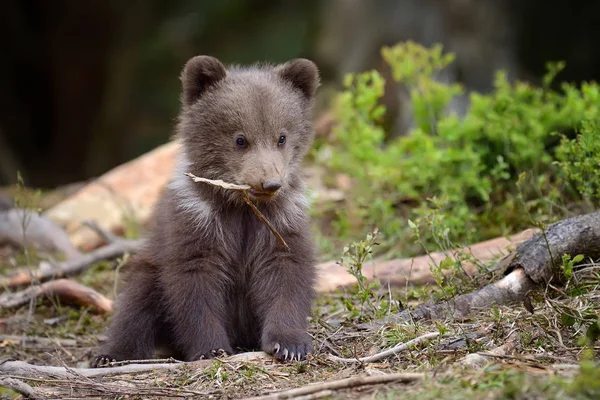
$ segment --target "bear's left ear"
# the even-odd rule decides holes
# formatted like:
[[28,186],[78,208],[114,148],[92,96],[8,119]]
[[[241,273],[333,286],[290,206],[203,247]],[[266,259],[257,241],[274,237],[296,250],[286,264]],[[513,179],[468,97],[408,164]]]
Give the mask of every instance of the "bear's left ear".
[[295,59],[276,67],[277,74],[282,78],[290,83],[302,92],[305,98],[309,99],[313,98],[320,83],[320,78],[318,69],[315,63],[307,59]]
[[183,94],[183,101],[186,106],[193,104],[207,89],[216,84],[225,78],[227,73],[224,67],[220,61],[214,57],[202,55],[191,58],[185,65],[181,75]]

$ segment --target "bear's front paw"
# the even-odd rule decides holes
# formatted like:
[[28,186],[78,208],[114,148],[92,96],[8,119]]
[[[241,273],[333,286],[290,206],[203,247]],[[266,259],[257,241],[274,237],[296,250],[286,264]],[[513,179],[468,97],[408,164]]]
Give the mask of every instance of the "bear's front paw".
[[310,336],[307,332],[301,329],[291,329],[285,330],[267,332],[263,335],[262,346],[263,351],[273,355],[276,358],[281,361],[292,360],[296,359],[300,361],[306,359],[306,355],[312,353],[312,340]]
[[109,367],[111,362],[116,362],[116,359],[108,355],[98,355],[91,361],[90,366],[92,368],[96,368]]
[[194,361],[213,358],[221,356],[225,356],[233,354],[233,350],[229,347],[224,348],[219,348],[208,350],[202,350],[196,351],[188,361]]

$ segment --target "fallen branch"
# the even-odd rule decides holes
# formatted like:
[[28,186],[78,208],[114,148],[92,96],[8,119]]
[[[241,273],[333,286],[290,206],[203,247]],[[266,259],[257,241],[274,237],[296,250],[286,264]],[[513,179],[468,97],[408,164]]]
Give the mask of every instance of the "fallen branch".
[[24,396],[29,399],[43,399],[44,397],[36,393],[36,391],[29,385],[19,380],[14,378],[4,377],[0,377],[0,386],[8,388]]
[[50,264],[46,262],[41,263],[37,271],[22,270],[11,276],[0,279],[0,287],[8,288],[12,288],[29,285],[34,282],[44,282],[51,279],[67,277],[81,273],[96,263],[101,261],[110,260],[119,257],[128,252],[135,252],[141,245],[141,240],[133,240],[121,239],[85,254],[81,254],[79,257],[54,264]]
[[214,180],[198,177],[190,173],[185,173],[185,175],[191,178],[195,182],[200,182],[220,187],[227,190],[235,190],[242,191],[244,200],[246,203],[252,210],[259,219],[262,222],[270,229],[282,246],[289,250],[289,247],[285,241],[259,209],[253,204],[248,195],[248,191],[251,187],[247,185],[239,185],[225,182],[221,180]]
[[327,358],[332,361],[346,363],[370,363],[378,361],[387,357],[398,353],[407,349],[416,344],[429,341],[440,336],[439,332],[433,332],[435,333],[430,333],[420,336],[405,343],[401,343],[394,347],[373,355],[365,357],[357,358],[342,358],[332,355],[328,355]]
[[77,347],[77,341],[73,339],[69,339],[49,338],[32,336],[18,335],[0,335],[0,343],[8,343],[17,344],[24,347],[28,347],[29,345],[52,346],[59,345],[62,347]]
[[[508,238],[501,237],[470,245],[462,248],[444,252],[436,252],[417,257],[390,260],[376,259],[363,265],[362,272],[368,282],[378,279],[383,286],[402,287],[408,283],[417,284],[436,284],[431,272],[431,264],[438,264],[448,257],[457,258],[464,254],[469,255],[470,260],[462,261],[461,266],[464,271],[470,275],[478,274],[480,268],[471,260],[476,260],[477,264],[484,264],[507,255],[502,261],[503,265],[510,261],[510,252],[520,243],[532,237],[538,230],[529,229]],[[356,279],[334,260],[318,265],[319,278],[316,289],[320,292],[329,292],[341,287],[348,286],[356,283]]]
[[[204,368],[211,365],[214,359],[208,359],[189,362],[161,363],[149,363],[131,364],[113,367],[95,368],[71,368],[51,366],[39,366],[30,364],[22,361],[8,360],[0,360],[0,373],[15,375],[28,378],[72,378],[73,376],[94,377],[105,377],[145,372],[150,372],[156,370],[167,370],[185,367],[196,369]],[[232,362],[245,362],[262,359],[273,359],[267,353],[261,352],[248,352],[222,358],[223,361]]]
[[0,309],[5,309],[16,308],[29,303],[33,299],[41,297],[55,298],[65,303],[76,304],[83,307],[90,307],[92,312],[101,313],[108,313],[112,311],[113,302],[101,294],[92,289],[73,281],[66,279],[60,279],[33,286],[16,293],[5,293],[0,296]]
[[73,259],[79,257],[81,253],[74,247],[65,231],[52,221],[46,217],[32,210],[13,208],[5,211],[0,211],[0,244],[5,243],[20,247],[30,246],[38,250],[54,253],[59,253],[67,259]]
[[518,246],[514,253],[504,258],[498,265],[506,269],[504,278],[475,292],[462,295],[448,301],[430,305],[422,305],[413,310],[406,310],[378,321],[361,325],[364,328],[375,328],[387,323],[395,323],[409,320],[454,318],[460,320],[468,317],[476,311],[487,309],[493,305],[505,305],[514,304],[524,300],[528,293],[542,283],[553,280],[559,282],[563,279],[560,267],[564,253],[573,256],[581,254],[594,260],[600,259],[600,212],[589,214],[564,220],[551,225],[543,232],[538,233]]
[[425,373],[394,373],[392,374],[385,374],[373,376],[360,376],[339,380],[313,384],[280,392],[262,396],[247,398],[244,400],[271,400],[295,398],[302,396],[320,392],[327,390],[337,390],[351,388],[361,386],[395,382],[410,383],[425,379]]
[[415,321],[424,319],[435,320],[451,319],[462,320],[479,311],[488,309],[493,305],[504,305],[513,304],[523,300],[527,294],[536,287],[535,283],[527,277],[523,269],[517,269],[499,281],[488,285],[477,291],[459,296],[451,300],[429,305],[422,305],[413,310],[408,309],[381,320],[359,325],[363,328],[376,328],[387,323],[398,323],[408,321]]

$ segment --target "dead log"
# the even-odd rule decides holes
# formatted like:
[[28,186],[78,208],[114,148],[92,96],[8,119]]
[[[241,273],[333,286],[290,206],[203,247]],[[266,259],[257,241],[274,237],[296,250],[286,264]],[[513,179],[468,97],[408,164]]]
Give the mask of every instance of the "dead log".
[[563,220],[549,226],[544,232],[540,233],[518,246],[515,256],[507,269],[507,274],[517,268],[523,268],[527,276],[538,284],[547,283],[551,281],[560,282],[564,279],[561,267],[563,254],[573,257],[580,254],[595,260],[600,259],[600,211]]
[[29,246],[37,250],[53,253],[59,253],[67,259],[72,259],[77,257],[81,254],[72,244],[69,237],[64,230],[59,227],[56,223],[32,210],[13,208],[5,211],[0,211],[0,244],[8,244],[19,247]]
[[541,284],[552,281],[559,282],[563,280],[563,274],[560,268],[563,254],[567,254],[573,257],[580,254],[595,260],[600,259],[600,212],[597,212],[563,220],[550,226],[519,245],[515,251],[501,262],[500,266],[505,267],[505,276],[500,281],[490,284],[475,292],[464,294],[445,302],[422,305],[413,310],[406,310],[377,321],[361,325],[362,328],[376,328],[385,324],[426,319],[464,319],[478,311],[487,309],[493,305],[510,305],[523,301],[529,292]]
[[47,210],[45,214],[57,223],[64,227],[73,244],[78,248],[88,251],[97,247],[103,242],[87,229],[81,229],[83,222],[89,220],[97,221],[103,229],[116,234],[123,233],[123,222],[130,218],[143,223],[151,214],[154,204],[171,175],[179,145],[174,141],[165,144],[135,159],[114,168],[80,190],[76,194]]
[[0,309],[5,309],[16,308],[29,303],[33,299],[40,297],[55,298],[67,304],[75,304],[84,307],[90,307],[92,312],[101,313],[107,313],[112,311],[113,302],[101,294],[90,288],[73,281],[66,279],[60,279],[29,287],[25,290],[15,293],[5,293],[0,296]]
[[[415,284],[435,283],[431,270],[431,264],[438,264],[448,257],[455,257],[459,254],[468,254],[473,259],[481,263],[486,263],[510,253],[520,243],[530,238],[538,231],[533,229],[529,229],[507,238],[500,237],[446,252],[435,252],[428,255],[410,258],[387,260],[378,259],[365,263],[362,270],[363,274],[369,282],[377,278],[384,286],[404,286],[408,282]],[[317,285],[318,291],[327,292],[356,283],[356,279],[334,260],[318,266],[319,278]],[[467,260],[461,263],[463,269],[469,274],[473,275],[479,272],[477,265]]]
[[527,294],[537,286],[525,273],[520,267],[509,274],[499,281],[486,286],[475,292],[461,295],[451,300],[433,304],[424,304],[413,310],[407,309],[389,316],[384,319],[359,325],[362,329],[377,328],[388,323],[398,323],[407,321],[428,320],[438,320],[451,319],[462,320],[479,311],[487,310],[494,305],[506,305],[515,303],[523,300]]
[[120,239],[85,254],[81,254],[79,257],[54,264],[43,262],[38,269],[34,271],[27,270],[21,270],[11,276],[0,279],[0,288],[12,288],[29,285],[33,282],[44,282],[51,279],[67,277],[79,274],[98,262],[117,258],[128,252],[134,252],[141,246],[142,240],[132,240]]

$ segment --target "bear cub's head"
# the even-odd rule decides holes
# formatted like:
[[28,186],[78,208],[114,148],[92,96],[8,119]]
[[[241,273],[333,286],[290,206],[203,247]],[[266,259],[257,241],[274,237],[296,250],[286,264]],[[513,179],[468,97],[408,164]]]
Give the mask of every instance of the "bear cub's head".
[[305,59],[295,59],[280,65],[258,65],[247,67],[230,67],[226,69],[220,61],[211,56],[197,56],[187,62],[182,73],[182,108],[178,129],[178,135],[182,141],[190,172],[207,179],[219,179],[232,183],[249,185],[252,189],[248,192],[257,200],[270,200],[290,189],[299,178],[300,165],[312,142],[313,136],[311,113],[315,95],[319,82],[319,73],[315,63]]

